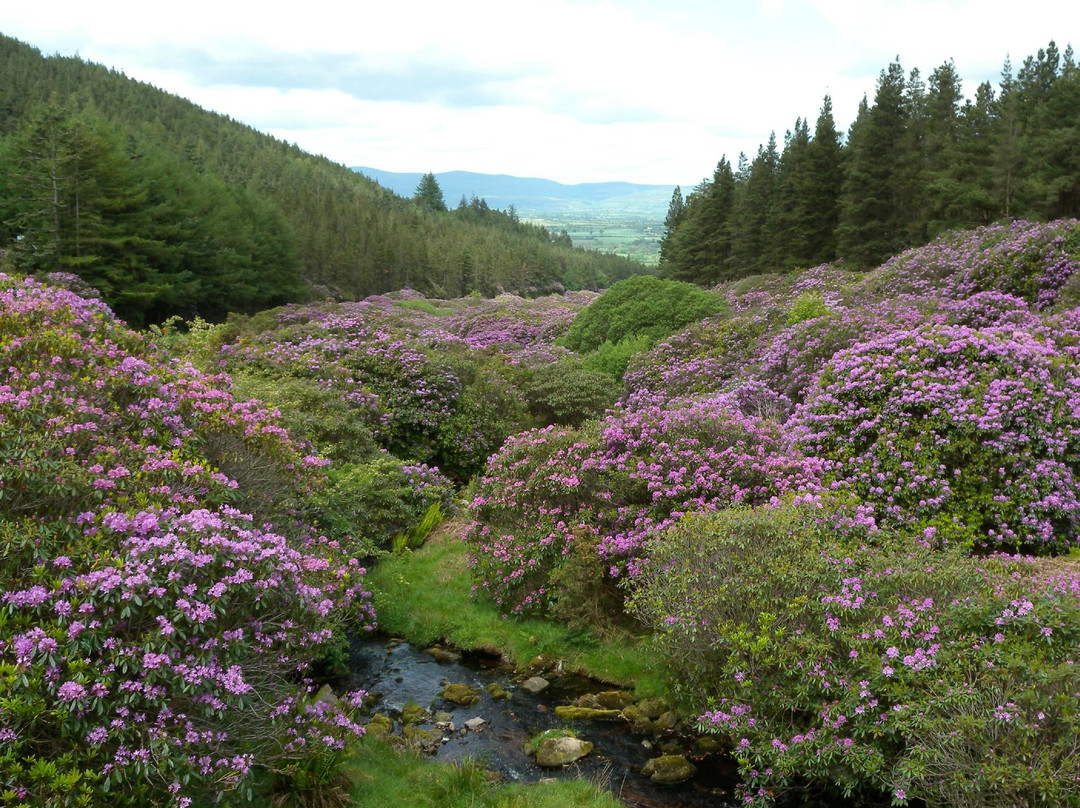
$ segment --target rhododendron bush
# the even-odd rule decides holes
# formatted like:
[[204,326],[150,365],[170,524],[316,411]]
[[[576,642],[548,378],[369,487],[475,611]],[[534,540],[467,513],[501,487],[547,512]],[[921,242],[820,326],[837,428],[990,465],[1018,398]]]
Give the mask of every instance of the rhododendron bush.
[[[578,431],[549,428],[514,436],[492,460],[484,477],[475,485],[471,508],[476,518],[466,535],[478,584],[511,612],[540,609],[559,593],[550,591],[547,578],[569,558],[574,540],[586,537],[616,577],[623,569],[633,574],[646,540],[684,513],[766,502],[771,498],[812,486],[818,472],[816,465],[791,454],[777,423],[741,413],[736,400],[722,394],[712,398],[618,411]],[[574,598],[584,593],[560,593]]]
[[1080,367],[1059,350],[1051,335],[1020,331],[1011,326],[977,329],[964,326],[929,326],[915,331],[896,331],[841,352],[829,362],[808,400],[791,421],[800,451],[826,460],[826,480],[852,490],[873,508],[880,524],[913,525],[939,541],[1037,551],[1066,550],[1077,543],[1080,513]]
[[1016,223],[949,235],[864,275],[827,265],[787,275],[743,279],[719,289],[731,310],[696,324],[630,359],[622,402],[602,421],[584,422],[579,430],[530,432],[507,441],[476,486],[468,534],[477,589],[496,598],[508,612],[557,607],[566,596],[585,597],[598,581],[567,573],[589,552],[623,588],[610,608],[628,607],[655,629],[677,688],[700,713],[701,727],[723,735],[740,764],[746,802],[766,804],[785,789],[824,783],[867,800],[947,806],[1071,804],[1080,785],[1080,683],[1076,657],[1080,632],[1080,309],[1076,309],[1080,256],[1080,224],[1065,220],[1048,224]]
[[742,509],[684,519],[650,546],[651,559],[638,579],[631,606],[656,632],[658,648],[667,658],[679,687],[692,702],[709,708],[699,718],[701,729],[724,736],[739,762],[746,804],[768,804],[780,793],[818,780],[871,801],[890,794],[898,805],[917,798],[938,806],[1062,805],[1074,801],[1080,775],[1080,566],[1016,557],[974,558],[912,539],[877,533],[872,544],[834,533],[828,507]]
[[226,381],[165,361],[98,302],[6,275],[0,279],[0,697],[5,720],[0,733],[0,793],[7,804],[189,804],[193,795],[251,786],[253,766],[289,772],[311,755],[334,755],[362,730],[351,719],[361,697],[318,702],[305,683],[305,669],[347,618],[355,626],[374,625],[368,595],[362,588],[363,568],[295,516],[309,489],[321,481],[321,462],[291,440],[265,406],[233,399]]
[[471,300],[430,302],[402,292],[404,299],[377,296],[355,303],[287,307],[270,315],[260,315],[223,347],[223,366],[235,374],[238,385],[289,408],[284,396],[309,401],[332,397],[335,429],[329,432],[326,418],[310,419],[310,409],[296,421],[313,421],[310,428],[296,422],[294,430],[310,436],[327,456],[354,462],[367,434],[372,442],[403,459],[431,464],[460,481],[476,473],[507,436],[533,424],[520,388],[529,380],[531,367],[569,353],[552,347],[551,342],[565,331],[574,314],[594,296],[582,293],[558,300],[527,301],[507,295],[492,301]]

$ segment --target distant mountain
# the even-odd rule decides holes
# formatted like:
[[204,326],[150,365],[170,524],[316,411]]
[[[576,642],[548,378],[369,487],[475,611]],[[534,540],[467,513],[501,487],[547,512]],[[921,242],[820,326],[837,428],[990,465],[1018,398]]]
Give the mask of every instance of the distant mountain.
[[[461,171],[435,173],[448,207],[455,207],[463,195],[469,201],[474,195],[487,201],[489,206],[504,210],[513,205],[519,215],[526,218],[543,218],[556,214],[616,212],[662,220],[665,216],[675,185],[649,185],[624,182],[587,183],[568,185],[545,179],[516,177],[502,174],[495,175]],[[424,173],[418,172],[391,172],[356,165],[353,170],[364,175],[400,196],[411,197]]]

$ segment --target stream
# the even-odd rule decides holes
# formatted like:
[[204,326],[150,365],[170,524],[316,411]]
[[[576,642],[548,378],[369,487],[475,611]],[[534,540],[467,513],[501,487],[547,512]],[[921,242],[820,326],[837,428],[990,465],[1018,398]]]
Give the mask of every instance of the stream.
[[[429,653],[397,641],[359,640],[352,643],[349,687],[367,690],[370,713],[382,712],[394,719],[394,733],[402,731],[401,712],[409,703],[448,714],[455,730],[446,727],[432,757],[446,763],[472,756],[508,782],[533,782],[548,778],[583,776],[603,785],[629,808],[717,808],[734,806],[735,769],[731,760],[716,756],[687,753],[698,770],[691,780],[675,785],[656,784],[640,772],[645,763],[675,745],[679,754],[693,747],[674,736],[633,733],[627,720],[564,720],[555,716],[555,706],[570,704],[582,694],[611,690],[611,686],[569,673],[549,676],[550,686],[538,695],[525,691],[513,677],[515,672],[496,657],[476,653],[438,661]],[[575,763],[559,769],[542,768],[523,751],[524,744],[537,733],[554,727],[570,727],[582,740],[594,742],[593,752]],[[463,683],[477,688],[481,701],[466,708],[438,696],[446,683]],[[511,694],[507,700],[495,700],[484,688],[495,682]],[[477,731],[464,730],[464,722],[480,716],[486,723]],[[417,724],[422,729],[435,729],[435,718]]]

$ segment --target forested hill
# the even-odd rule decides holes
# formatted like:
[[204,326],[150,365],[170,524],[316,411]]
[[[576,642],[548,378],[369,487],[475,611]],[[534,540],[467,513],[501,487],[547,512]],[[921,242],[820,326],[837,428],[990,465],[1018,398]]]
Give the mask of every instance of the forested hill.
[[1062,53],[1053,41],[1014,71],[1007,58],[997,87],[985,81],[965,100],[960,75],[951,60],[936,68],[924,79],[918,68],[906,73],[898,59],[881,72],[872,102],[865,97],[845,138],[836,130],[830,97],[826,97],[814,126],[800,117],[779,145],[772,135],[752,159],[741,154],[734,168],[725,155],[712,174],[684,199],[679,188],[672,198],[661,248],[661,271],[671,278],[712,284],[757,273],[811,266],[840,259],[868,269],[908,247],[920,246],[947,230],[979,226],[1002,220],[1080,217],[1080,72],[1070,46]]
[[574,249],[567,241],[482,204],[447,213],[397,196],[346,168],[102,66],[75,57],[45,56],[29,45],[0,34],[0,247],[5,265],[23,272],[72,272],[99,290],[114,309],[132,324],[157,321],[175,313],[216,319],[231,311],[253,311],[307,296],[353,298],[408,287],[440,297],[507,291],[530,295],[566,288],[596,288],[643,270],[624,258]]

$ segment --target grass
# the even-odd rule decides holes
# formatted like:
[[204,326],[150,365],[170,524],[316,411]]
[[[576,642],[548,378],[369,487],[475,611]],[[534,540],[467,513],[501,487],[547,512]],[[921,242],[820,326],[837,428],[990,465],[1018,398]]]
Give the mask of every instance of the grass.
[[381,562],[369,573],[369,583],[374,593],[376,610],[382,630],[421,646],[443,641],[465,649],[496,649],[517,665],[524,665],[537,654],[549,654],[563,660],[565,667],[623,687],[633,687],[638,698],[660,695],[665,691],[662,669],[650,663],[645,638],[617,628],[602,634],[595,631],[576,631],[552,621],[541,619],[506,619],[494,604],[473,597],[464,543],[458,539],[464,525],[459,519],[445,523],[422,548]]
[[356,808],[384,808],[389,805],[406,805],[412,808],[622,808],[621,804],[597,783],[582,779],[560,779],[554,783],[525,785],[502,785],[491,782],[483,765],[473,760],[448,765],[433,762],[412,751],[398,752],[383,740],[366,739],[357,746],[347,769],[355,782],[352,794]]

